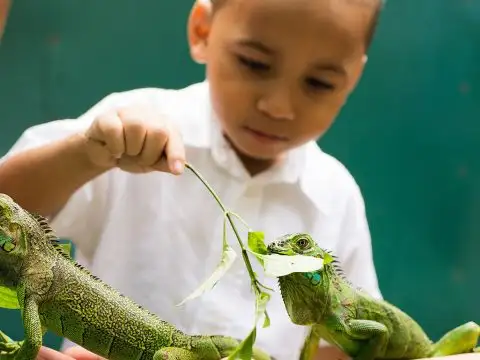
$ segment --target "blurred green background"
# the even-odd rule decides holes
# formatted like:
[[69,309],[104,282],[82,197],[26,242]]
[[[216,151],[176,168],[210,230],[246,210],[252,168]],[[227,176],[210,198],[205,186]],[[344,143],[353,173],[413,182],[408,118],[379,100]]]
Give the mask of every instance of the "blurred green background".
[[[344,162],[356,178],[364,193],[373,238],[374,252],[380,283],[384,296],[410,313],[436,338],[449,329],[469,320],[480,321],[478,274],[480,267],[480,205],[480,164],[478,160],[480,135],[480,2],[472,0],[388,0],[370,55],[369,64],[359,87],[332,129],[320,143],[323,148]],[[178,88],[203,79],[203,68],[190,61],[187,47],[185,25],[192,1],[124,0],[15,0],[0,49],[0,154],[4,154],[27,126],[54,119],[76,117],[108,93],[139,87],[157,86]],[[23,337],[19,312],[0,310],[0,328],[17,340]],[[45,344],[54,347],[59,345],[60,339],[48,333]]]

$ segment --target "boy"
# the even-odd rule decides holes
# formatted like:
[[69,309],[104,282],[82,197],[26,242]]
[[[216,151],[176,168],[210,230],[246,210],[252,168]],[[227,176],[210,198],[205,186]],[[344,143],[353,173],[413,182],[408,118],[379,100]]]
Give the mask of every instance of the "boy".
[[[242,216],[252,228],[264,231],[267,239],[291,232],[301,231],[310,233],[324,246],[337,253],[349,278],[375,296],[380,296],[372,258],[370,237],[361,194],[355,181],[342,165],[317,147],[315,140],[327,131],[359,79],[365,63],[365,54],[380,4],[372,0],[222,0],[211,4],[199,2],[194,5],[188,23],[188,37],[192,59],[206,65],[207,81],[180,90],[142,89],[107,96],[78,119],[51,122],[27,129],[3,160],[0,170],[0,191],[9,194],[26,208],[49,217],[58,235],[72,239],[85,262],[94,273],[167,321],[190,333],[219,333],[244,339],[253,324],[253,297],[243,262],[239,259],[213,290],[179,308],[174,306],[211,274],[221,256],[222,215],[219,208],[197,179],[189,172],[182,175],[185,158],[205,176],[227,206]],[[257,344],[279,360],[297,359],[307,329],[291,324],[273,279],[260,279],[276,289],[268,308],[272,326],[258,331]],[[77,349],[72,353],[78,359],[89,355]],[[235,240],[230,234],[229,240],[236,250]]]

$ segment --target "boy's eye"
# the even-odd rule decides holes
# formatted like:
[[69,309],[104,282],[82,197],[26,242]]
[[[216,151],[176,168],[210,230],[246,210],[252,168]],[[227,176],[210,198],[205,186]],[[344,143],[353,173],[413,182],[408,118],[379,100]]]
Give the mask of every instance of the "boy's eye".
[[316,88],[314,89],[319,89],[334,90],[334,86],[331,84],[324,81],[319,80],[314,78],[307,78],[307,84],[311,87]]
[[246,57],[239,55],[238,54],[238,58],[241,63],[245,66],[253,70],[258,71],[264,71],[269,70],[269,66],[268,65],[258,61],[250,59]]

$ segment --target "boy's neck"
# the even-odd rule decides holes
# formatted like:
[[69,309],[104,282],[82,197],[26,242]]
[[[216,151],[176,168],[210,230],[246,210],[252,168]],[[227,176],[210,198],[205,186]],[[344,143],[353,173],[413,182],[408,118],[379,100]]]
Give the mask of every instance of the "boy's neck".
[[249,174],[253,177],[261,173],[266,171],[276,164],[280,159],[259,159],[253,158],[244,154],[237,149],[234,144],[230,141],[228,137],[224,135],[224,137],[233,149],[243,165]]
[[261,173],[267,170],[273,166],[277,161],[274,159],[262,160],[264,159],[255,159],[247,156],[235,150],[237,155],[248,172],[252,177]]

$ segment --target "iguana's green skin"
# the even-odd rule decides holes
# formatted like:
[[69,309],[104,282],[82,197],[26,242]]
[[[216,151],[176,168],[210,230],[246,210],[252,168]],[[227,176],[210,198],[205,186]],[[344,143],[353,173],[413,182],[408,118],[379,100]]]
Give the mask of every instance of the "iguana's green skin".
[[291,321],[296,324],[310,326],[311,329],[301,354],[301,359],[312,359],[321,338],[334,345],[355,360],[392,359],[413,359],[452,355],[477,351],[476,346],[480,333],[480,328],[475,322],[468,322],[448,332],[436,343],[432,342],[419,325],[408,315],[388,302],[373,298],[363,291],[351,285],[347,280],[334,256],[319,247],[309,235],[300,233],[286,235],[277,239],[267,246],[269,254],[298,255],[314,256],[324,259],[324,267],[318,271],[306,273],[293,273],[279,278],[279,284],[284,303]]
[[[0,359],[27,360],[35,360],[42,343],[43,335],[49,330],[78,344],[100,356],[113,360],[219,360],[231,354],[239,344],[238,340],[222,336],[212,336],[188,335],[144,309],[103,282],[76,263],[58,244],[57,239],[44,218],[29,213],[16,204],[9,196],[0,193],[0,285],[9,287],[17,291],[24,328],[24,340],[15,342],[2,333],[0,339]],[[271,359],[268,355],[255,348],[253,358],[258,360]]]

